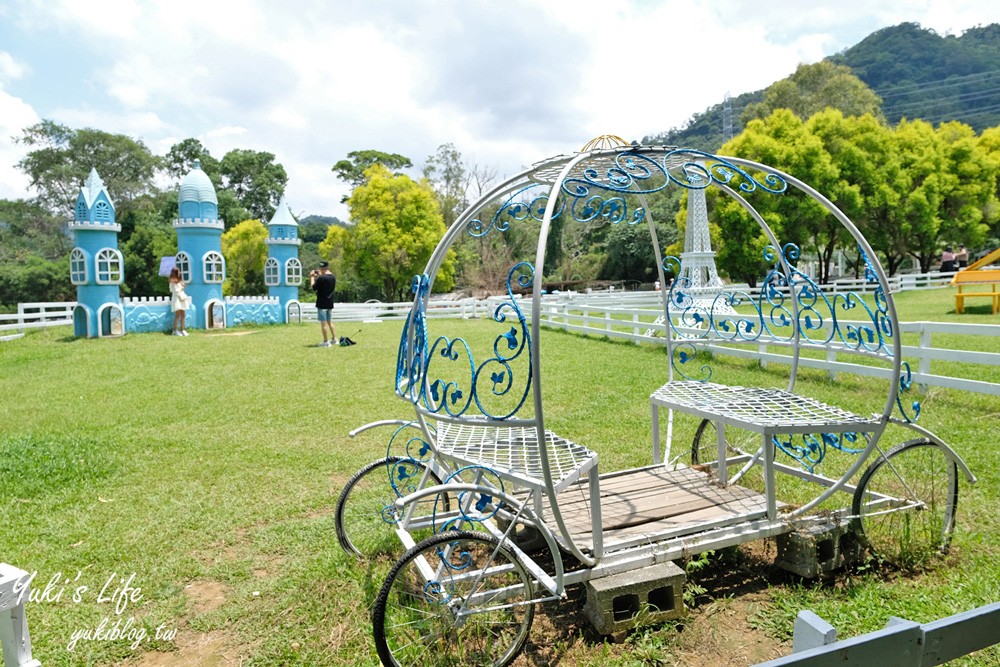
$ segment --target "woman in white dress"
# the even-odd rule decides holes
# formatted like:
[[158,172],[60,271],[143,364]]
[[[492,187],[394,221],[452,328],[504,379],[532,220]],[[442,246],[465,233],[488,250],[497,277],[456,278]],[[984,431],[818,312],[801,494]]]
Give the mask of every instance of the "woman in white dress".
[[171,309],[174,314],[174,319],[172,335],[181,336],[188,336],[185,325],[186,315],[186,310],[190,308],[192,304],[191,299],[185,292],[185,283],[182,281],[179,269],[175,267],[171,271],[169,278],[169,287],[171,295]]

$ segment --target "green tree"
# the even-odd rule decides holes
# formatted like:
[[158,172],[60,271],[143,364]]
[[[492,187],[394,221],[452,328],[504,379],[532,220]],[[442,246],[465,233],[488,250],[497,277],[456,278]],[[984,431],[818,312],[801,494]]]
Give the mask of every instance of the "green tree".
[[466,194],[471,176],[462,159],[461,153],[450,143],[439,146],[436,153],[428,158],[423,171],[424,178],[428,179],[437,196],[446,228],[450,228],[452,224],[468,205]]
[[260,295],[266,293],[263,275],[267,252],[266,240],[269,235],[265,226],[259,219],[248,219],[237,224],[223,234],[221,241],[222,249],[226,262],[227,279],[223,286],[224,293],[235,296]]
[[[349,152],[347,158],[337,162],[332,168],[337,178],[349,184],[353,189],[363,184],[366,180],[365,173],[369,168],[376,164],[382,165],[389,171],[396,174],[402,169],[413,167],[410,158],[397,154],[370,149]],[[349,195],[342,198],[342,202],[347,202]]]
[[93,168],[97,168],[112,201],[120,213],[134,199],[153,190],[153,180],[161,159],[154,156],[142,142],[121,134],[112,134],[89,128],[75,130],[46,119],[35,125],[27,128],[16,141],[29,148],[28,153],[16,166],[30,178],[30,185],[38,191],[37,202],[53,213],[71,216],[79,189]]
[[30,255],[19,261],[9,262],[0,265],[0,304],[9,306],[22,302],[71,301],[76,299],[75,287],[70,282],[68,260],[50,261],[35,255]]
[[[980,149],[983,151],[984,159],[990,162],[994,175],[993,191],[1000,194],[1000,125],[983,131],[978,140]],[[990,235],[993,240],[993,248],[1000,244],[1000,209],[1000,203],[994,205],[993,210],[988,210],[985,216],[987,221],[992,221]]]
[[[647,224],[641,223],[631,225],[623,222],[613,226],[608,232],[606,259],[597,277],[608,280],[631,280],[648,283],[657,280],[656,261],[649,230]],[[666,247],[677,239],[677,228],[672,225],[656,223],[657,237],[661,247]]]
[[[884,254],[889,275],[895,274],[906,255],[906,239],[899,234],[898,204],[904,183],[900,163],[896,154],[891,130],[870,114],[846,117],[837,109],[828,109],[813,115],[806,124],[808,131],[821,140],[836,169],[839,184],[834,201],[855,223],[875,250]],[[856,276],[860,274],[862,263],[859,248],[844,234],[844,252],[854,262]]]
[[937,132],[945,146],[946,163],[944,170],[941,235],[941,240],[956,245],[963,243],[971,247],[978,247],[985,241],[992,223],[996,221],[998,213],[997,189],[998,165],[989,155],[971,127],[955,121],[938,125]]
[[31,253],[50,260],[55,260],[68,255],[72,245],[72,240],[65,232],[66,225],[63,217],[54,215],[37,203],[20,200],[14,201],[0,200],[0,262],[23,259]]
[[[394,175],[383,164],[376,164],[364,172],[366,182],[356,187],[348,201],[351,217],[355,224],[344,245],[344,260],[362,281],[381,286],[384,297],[391,301],[402,300],[414,275],[421,272],[445,230],[442,218],[433,192],[426,182],[418,184],[405,175]],[[434,290],[447,291],[454,285],[452,260],[444,262],[435,279]]]
[[166,277],[160,276],[158,272],[161,258],[177,254],[176,235],[171,227],[159,221],[148,217],[136,225],[128,241],[123,244],[122,251],[124,258],[124,279],[123,290],[126,294],[134,296],[146,296],[163,295],[168,293],[168,282]]
[[816,113],[827,108],[839,109],[846,116],[859,116],[868,113],[881,119],[881,98],[850,71],[849,67],[825,60],[812,64],[801,64],[793,75],[775,83],[766,89],[763,101],[747,105],[741,115],[741,121],[745,126],[750,120],[767,118],[777,109],[788,109],[804,120]]
[[900,160],[903,177],[900,202],[898,208],[900,233],[905,236],[907,252],[918,260],[922,271],[929,271],[938,258],[944,181],[943,173],[947,159],[944,145],[940,137],[929,123],[921,120],[908,121],[904,120],[895,129],[895,150]]
[[[840,179],[838,171],[820,139],[810,133],[803,121],[787,109],[779,109],[763,120],[751,121],[744,132],[723,148],[724,152],[759,162],[784,171],[807,183],[849,211],[858,205],[856,188]],[[835,249],[843,240],[842,227],[820,204],[808,197],[796,196],[777,196],[759,190],[751,203],[761,212],[781,243],[791,242],[820,259],[820,281],[828,281],[830,261]],[[749,219],[738,204],[727,198],[716,197],[719,202],[715,214],[723,231],[723,242],[717,254],[718,266],[731,276],[753,284],[751,275],[762,276],[761,250],[767,243],[757,224]]]
[[227,153],[220,162],[219,167],[223,189],[231,191],[239,202],[249,213],[251,217],[266,220],[271,218],[288,181],[287,173],[281,163],[276,163],[274,154],[266,152],[246,149],[234,149]]
[[198,140],[194,138],[189,138],[172,145],[164,159],[164,166],[167,172],[172,178],[180,179],[192,169],[195,159],[200,160],[201,168],[210,179],[218,190],[222,184],[219,161],[211,155],[208,149]]

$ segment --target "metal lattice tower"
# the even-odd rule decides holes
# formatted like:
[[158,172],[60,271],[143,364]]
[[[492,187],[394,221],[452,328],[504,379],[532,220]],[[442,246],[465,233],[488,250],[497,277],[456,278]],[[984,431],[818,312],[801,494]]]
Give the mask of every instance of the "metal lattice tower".
[[681,277],[690,279],[690,291],[716,291],[724,284],[718,275],[714,259],[715,255],[711,248],[705,192],[704,188],[688,189],[687,217],[684,250],[681,254]]
[[732,109],[731,100],[728,90],[725,94],[723,106],[723,143],[726,143],[732,139],[734,135],[733,128]]

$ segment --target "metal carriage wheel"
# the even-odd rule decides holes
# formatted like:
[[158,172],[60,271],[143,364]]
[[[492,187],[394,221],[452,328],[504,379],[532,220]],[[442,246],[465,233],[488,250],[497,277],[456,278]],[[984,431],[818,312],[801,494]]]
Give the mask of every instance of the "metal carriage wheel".
[[501,667],[510,663],[524,647],[534,615],[532,579],[516,555],[490,534],[470,531],[448,531],[423,540],[406,552],[391,571],[378,594],[373,611],[373,630],[378,655],[383,664],[394,667],[436,665],[486,665]]
[[897,444],[868,467],[860,479],[854,495],[851,512],[857,519],[864,538],[871,550],[878,556],[905,566],[917,564],[935,554],[947,552],[955,522],[955,513],[958,497],[958,465],[943,448],[925,437]]
[[[709,467],[716,465],[718,461],[717,427],[715,421],[706,418],[699,423],[692,441],[689,465]],[[761,436],[743,429],[727,429],[725,438],[727,457],[737,457],[752,458],[760,449]],[[736,480],[740,485],[760,492],[764,492],[764,481],[759,465],[751,467]],[[743,468],[746,462],[741,462],[737,468]],[[730,477],[735,469],[729,472]]]
[[[717,431],[715,421],[705,418],[700,423],[697,428],[692,442],[691,461],[693,465],[707,465],[718,461]],[[751,457],[760,445],[760,438],[742,429],[733,429],[733,433],[726,433],[726,448],[729,456],[747,455]]]
[[[338,542],[345,551],[358,557],[369,557],[382,553],[390,553],[400,544],[390,527],[397,519],[393,506],[394,500],[416,490],[426,472],[427,476],[424,486],[441,484],[440,477],[424,463],[407,457],[393,455],[371,462],[356,473],[343,488],[336,504],[335,523]],[[428,524],[435,512],[445,512],[450,509],[451,501],[447,493],[416,502],[413,516]],[[434,532],[428,525],[411,532],[417,540]]]

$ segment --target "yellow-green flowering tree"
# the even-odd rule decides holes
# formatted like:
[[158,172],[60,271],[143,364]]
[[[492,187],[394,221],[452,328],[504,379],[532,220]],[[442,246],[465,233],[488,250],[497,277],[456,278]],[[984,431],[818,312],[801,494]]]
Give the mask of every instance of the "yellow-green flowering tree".
[[[444,234],[445,227],[435,194],[427,182],[417,183],[406,175],[394,174],[381,164],[375,164],[364,171],[366,181],[356,187],[347,202],[354,225],[343,242],[343,261],[358,279],[381,287],[384,298],[389,301],[406,300],[412,277],[422,272],[435,247]],[[454,286],[454,260],[450,251],[435,279],[434,291],[448,291]]]
[[260,220],[248,219],[239,223],[223,234],[221,240],[222,250],[226,263],[227,278],[223,286],[224,294],[234,296],[262,295],[266,293],[263,276],[264,265],[267,255],[266,239],[268,235],[267,229]]

